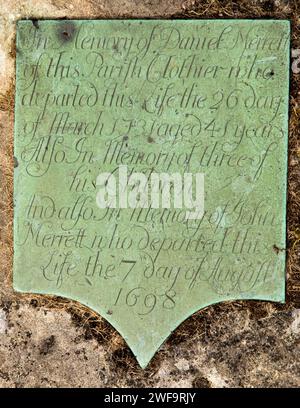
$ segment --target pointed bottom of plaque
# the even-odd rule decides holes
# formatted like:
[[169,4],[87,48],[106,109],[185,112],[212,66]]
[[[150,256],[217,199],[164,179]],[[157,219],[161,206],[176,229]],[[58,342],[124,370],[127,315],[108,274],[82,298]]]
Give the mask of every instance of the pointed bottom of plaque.
[[61,297],[78,302],[83,305],[94,311],[111,324],[117,332],[121,335],[132,352],[141,368],[145,369],[164,343],[178,326],[198,311],[210,306],[226,301],[249,300],[269,301],[283,303],[285,302],[285,289],[283,285],[276,294],[276,297],[274,293],[251,297],[250,296],[237,298],[235,297],[227,297],[223,299],[213,300],[209,303],[198,305],[195,309],[187,311],[181,317],[177,316],[173,321],[165,322],[167,326],[160,326],[160,330],[153,325],[149,326],[149,330],[139,333],[138,328],[134,331],[129,330],[119,322],[98,307],[87,303],[78,298],[67,296],[62,293],[52,293],[39,291],[27,288],[20,288],[14,281],[14,289],[19,292]]

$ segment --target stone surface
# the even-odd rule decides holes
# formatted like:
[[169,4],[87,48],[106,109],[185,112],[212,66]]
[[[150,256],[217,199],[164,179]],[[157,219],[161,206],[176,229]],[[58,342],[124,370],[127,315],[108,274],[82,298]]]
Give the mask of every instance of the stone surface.
[[[1,195],[4,200],[1,204],[1,233],[0,284],[1,307],[5,313],[6,332],[0,339],[0,387],[22,387],[45,386],[93,386],[97,387],[114,386],[166,386],[175,387],[184,383],[189,386],[210,387],[226,386],[241,387],[299,387],[299,335],[298,329],[299,301],[299,237],[297,233],[299,200],[299,137],[297,111],[299,106],[298,75],[292,74],[291,99],[289,189],[287,303],[281,306],[267,302],[231,302],[209,307],[193,316],[176,330],[145,371],[141,371],[120,337],[109,325],[75,302],[67,302],[58,298],[17,295],[12,288],[12,235],[12,156],[14,63],[15,49],[14,43],[16,18],[87,18],[131,16],[140,17],[177,15],[187,17],[256,17],[293,18],[293,48],[300,48],[297,23],[299,19],[294,2],[278,1],[256,1],[240,3],[204,1],[200,3],[192,1],[138,2],[133,1],[109,2],[81,1],[69,3],[57,1],[9,1],[1,1],[0,22],[1,49],[6,70],[0,72],[1,78],[0,105],[1,168],[2,174]],[[52,356],[35,351],[41,346],[29,337],[24,338],[28,327],[33,327],[46,348],[55,343],[51,350]],[[53,360],[60,362],[61,376],[57,369],[53,370]],[[69,372],[75,368],[83,374],[79,378],[76,374],[70,377]],[[51,314],[51,325],[45,325],[45,314]],[[77,357],[80,352],[88,354],[86,358]],[[100,366],[95,358],[95,352],[99,354]],[[61,329],[65,328],[63,338],[59,338]],[[76,335],[83,341],[82,348],[79,344]],[[103,369],[102,356],[106,362]],[[22,358],[22,369],[18,369]]]
[[199,21],[115,20],[97,21],[93,20],[18,21],[17,40],[17,71],[15,113],[14,230],[14,288],[23,292],[54,294],[77,300],[101,314],[121,333],[144,368],[160,345],[179,324],[197,310],[230,299],[254,299],[284,301],[285,278],[285,241],[289,76],[289,22],[269,20],[205,20]]
[[[264,316],[250,315],[249,310],[241,309],[239,313],[227,309],[226,318],[218,311],[211,316],[207,314],[197,335],[188,336],[184,339],[172,338],[155,358],[155,363],[145,370],[134,368],[125,350],[120,352],[118,343],[112,341],[97,341],[92,338],[88,338],[84,329],[75,325],[67,312],[60,310],[48,310],[42,307],[13,304],[3,304],[7,328],[5,333],[0,333],[0,387],[123,387],[127,386],[184,387],[250,387],[262,385],[266,387],[294,387],[299,385],[299,368],[297,364],[299,357],[298,342],[299,332],[294,332],[289,328],[299,325],[296,313],[264,310]],[[210,322],[205,328],[205,320]]]

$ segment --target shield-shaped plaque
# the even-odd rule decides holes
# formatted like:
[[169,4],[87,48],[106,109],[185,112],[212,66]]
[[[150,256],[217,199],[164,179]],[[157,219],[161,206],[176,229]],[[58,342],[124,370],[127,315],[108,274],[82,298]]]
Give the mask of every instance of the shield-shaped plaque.
[[14,258],[14,286],[17,291],[64,296],[80,302],[98,312],[121,333],[141,366],[145,367],[162,343],[179,324],[197,310],[218,302],[236,299],[259,299],[283,302],[285,285],[285,224],[288,121],[289,22],[269,20],[132,20],[58,21],[19,21],[17,28],[17,68],[15,113]]

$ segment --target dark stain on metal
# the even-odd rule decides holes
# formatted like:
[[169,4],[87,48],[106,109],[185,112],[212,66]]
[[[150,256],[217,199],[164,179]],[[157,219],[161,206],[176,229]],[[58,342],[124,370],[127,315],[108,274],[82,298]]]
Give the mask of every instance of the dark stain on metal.
[[39,29],[39,23],[37,19],[32,18],[31,21],[33,25],[36,29]]
[[285,248],[281,248],[274,244],[273,247],[273,251],[277,254],[282,251],[286,251],[286,249]]
[[17,168],[19,164],[17,159],[14,155],[14,168]]
[[274,70],[271,70],[267,75],[268,78],[272,78],[275,74]]
[[58,36],[61,41],[64,42],[68,42],[72,41],[73,38],[76,30],[76,27],[74,23],[66,20],[59,24],[58,32]]

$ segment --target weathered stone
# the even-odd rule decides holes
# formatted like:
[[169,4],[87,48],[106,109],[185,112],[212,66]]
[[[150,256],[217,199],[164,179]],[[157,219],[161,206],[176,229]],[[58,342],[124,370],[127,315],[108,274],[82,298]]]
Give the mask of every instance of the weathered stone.
[[[158,387],[195,386],[208,380],[212,387],[224,386],[239,387],[299,387],[299,375],[297,369],[299,358],[299,317],[299,291],[298,286],[299,244],[298,240],[299,164],[299,130],[298,121],[299,75],[291,73],[289,172],[289,194],[288,219],[287,302],[283,305],[278,303],[254,301],[227,302],[211,306],[198,312],[177,328],[146,370],[140,370],[136,361],[127,350],[120,336],[99,316],[77,302],[65,301],[63,308],[59,299],[43,296],[38,300],[32,295],[13,292],[11,279],[12,249],[11,229],[12,223],[12,202],[11,198],[13,163],[12,143],[13,137],[13,89],[15,74],[15,21],[21,18],[74,18],[155,17],[168,18],[175,15],[187,18],[232,16],[234,18],[251,17],[285,18],[293,20],[292,48],[300,49],[300,42],[297,4],[283,0],[263,2],[257,0],[236,2],[226,1],[221,2],[169,0],[162,2],[158,0],[141,1],[131,0],[75,0],[71,3],[60,0],[0,0],[0,48],[5,61],[5,68],[0,71],[1,94],[0,99],[0,165],[4,175],[1,186],[2,206],[0,217],[2,239],[0,266],[0,300],[7,316],[8,330],[0,338],[0,367],[6,361],[5,370],[0,368],[0,387],[45,387],[49,386],[90,387]],[[50,356],[43,356],[36,352],[35,340],[25,335],[32,326],[41,339],[54,335],[58,345]],[[184,358],[190,368],[186,371],[178,370],[175,365]],[[121,361],[111,357],[117,356],[117,351],[127,359]],[[266,337],[273,339],[273,347],[267,347]],[[14,299],[18,299],[18,303],[8,306]],[[274,5],[274,12],[269,11],[269,5]],[[22,356],[22,372],[18,370]],[[77,314],[71,322],[70,313]],[[293,57],[293,64],[297,66],[297,60]],[[59,361],[59,365],[54,365],[53,361]],[[49,322],[50,315],[55,317]]]

